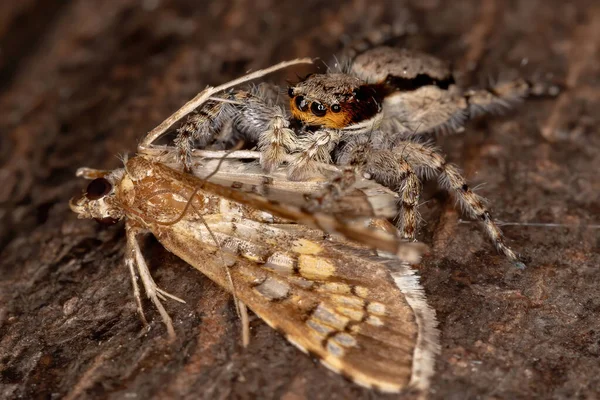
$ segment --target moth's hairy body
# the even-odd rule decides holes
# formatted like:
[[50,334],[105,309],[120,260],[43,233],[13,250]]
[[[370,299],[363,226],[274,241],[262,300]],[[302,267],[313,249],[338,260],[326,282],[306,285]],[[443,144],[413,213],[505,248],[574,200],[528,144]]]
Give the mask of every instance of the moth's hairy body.
[[[285,161],[289,179],[296,182],[310,179],[319,172],[319,163],[354,166],[371,178],[399,194],[398,226],[403,238],[414,241],[420,219],[417,210],[423,180],[438,177],[441,186],[452,193],[468,216],[479,221],[498,251],[520,266],[517,255],[507,246],[482,197],[473,192],[456,166],[447,162],[439,150],[427,141],[431,133],[459,131],[469,119],[482,114],[499,112],[509,109],[530,94],[540,94],[553,90],[520,79],[499,83],[487,89],[463,89],[457,85],[448,64],[430,55],[405,49],[378,47],[359,54],[338,71],[311,75],[288,89],[289,101],[287,105],[264,86],[247,91],[233,90],[225,94],[222,103],[210,103],[204,111],[205,118],[199,120],[193,115],[180,131],[180,136],[200,138],[205,149],[222,149],[223,137],[236,141],[241,140],[261,152],[261,167],[270,173]],[[187,171],[192,170],[193,141],[178,141],[179,155]],[[232,122],[226,130],[210,129],[224,119]]]
[[160,300],[172,296],[157,287],[150,275],[137,242],[137,235],[151,232],[163,246],[199,270],[238,299],[301,350],[319,359],[330,369],[346,376],[360,385],[393,393],[409,387],[426,390],[433,368],[433,359],[438,349],[434,315],[424,301],[422,292],[408,265],[395,257],[375,256],[370,247],[361,246],[285,220],[249,205],[252,201],[233,202],[216,193],[216,186],[141,157],[129,159],[124,168],[100,177],[85,169],[82,175],[95,177],[83,197],[71,200],[71,208],[82,218],[125,219],[127,235],[126,263],[131,271],[136,299],[141,310],[140,292],[137,286],[136,273],[140,276],[145,292],[159,310],[170,332],[174,336],[172,323]]

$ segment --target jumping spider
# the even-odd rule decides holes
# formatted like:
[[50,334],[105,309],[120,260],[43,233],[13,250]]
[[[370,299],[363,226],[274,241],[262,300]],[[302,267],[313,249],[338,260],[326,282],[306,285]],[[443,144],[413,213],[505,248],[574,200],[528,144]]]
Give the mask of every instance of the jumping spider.
[[261,165],[268,173],[286,161],[290,180],[305,180],[317,172],[319,163],[356,166],[368,177],[398,193],[400,197],[398,225],[402,238],[414,240],[419,220],[417,209],[422,187],[422,180],[437,176],[441,187],[455,195],[465,213],[470,217],[480,221],[498,251],[517,264],[519,258],[505,243],[501,231],[493,219],[482,197],[473,192],[455,165],[448,163],[438,149],[425,140],[431,132],[457,131],[472,117],[509,108],[529,94],[538,94],[540,89],[521,79],[496,85],[487,89],[461,89],[456,84],[449,66],[433,56],[404,49],[378,47],[360,54],[345,67],[322,74],[312,74],[288,89],[289,103],[288,107],[278,101],[277,95],[259,88],[248,91],[231,90],[218,99],[214,98],[195,111],[179,129],[175,142],[185,169],[190,170],[192,149],[196,146],[207,149],[223,148],[240,139],[261,151]]

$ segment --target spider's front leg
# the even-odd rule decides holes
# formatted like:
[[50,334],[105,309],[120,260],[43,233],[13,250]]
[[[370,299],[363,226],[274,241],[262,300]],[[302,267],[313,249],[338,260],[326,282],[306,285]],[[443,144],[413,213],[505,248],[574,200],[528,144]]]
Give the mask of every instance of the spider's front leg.
[[318,172],[318,164],[321,163],[331,164],[331,153],[340,140],[341,135],[339,130],[325,128],[311,133],[298,139],[298,152],[294,155],[294,159],[290,164],[288,172],[288,176],[290,180],[299,181],[309,179],[315,176]]
[[296,147],[296,137],[290,126],[289,119],[284,109],[273,100],[268,99],[266,92],[260,87],[251,93],[245,92],[240,111],[235,120],[235,125],[240,131],[244,137],[256,142],[261,155],[260,164],[265,171],[270,172],[282,164],[286,157]]
[[[261,165],[265,170],[270,172],[284,161],[285,157],[295,146],[295,134],[289,127],[289,121],[284,109],[269,99],[261,88],[250,91],[234,90],[219,98],[213,98],[189,116],[186,121],[177,131],[178,135],[175,142],[182,163],[186,171],[190,171],[192,166],[192,151],[197,146],[205,149],[219,140],[225,142],[225,146],[231,145],[235,138],[257,144],[261,154]],[[226,126],[229,121],[233,121],[233,126]]]
[[427,144],[406,141],[398,143],[394,150],[396,154],[404,159],[422,176],[427,177],[433,175],[437,175],[441,186],[452,193],[457,199],[463,211],[470,217],[481,222],[486,233],[493,243],[498,252],[502,254],[520,268],[525,267],[511,248],[506,245],[502,232],[494,221],[490,212],[485,205],[485,199],[474,192],[469,186],[457,167],[447,162],[437,149]]

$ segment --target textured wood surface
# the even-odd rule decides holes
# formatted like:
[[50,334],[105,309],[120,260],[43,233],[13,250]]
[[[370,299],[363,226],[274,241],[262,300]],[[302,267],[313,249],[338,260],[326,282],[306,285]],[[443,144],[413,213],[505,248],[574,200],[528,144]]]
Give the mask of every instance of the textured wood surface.
[[128,272],[122,262],[125,241],[122,226],[100,227],[92,221],[79,221],[69,210],[66,202],[86,184],[73,176],[77,167],[114,168],[121,164],[116,155],[134,151],[139,138],[206,85],[222,83],[247,71],[301,55],[327,59],[340,49],[345,35],[359,36],[381,24],[398,21],[417,26],[419,33],[398,43],[451,59],[466,85],[513,70],[526,77],[563,81],[568,88],[558,99],[532,100],[505,116],[471,122],[464,133],[439,140],[450,159],[461,166],[474,186],[490,200],[495,217],[507,222],[553,223],[559,226],[505,226],[508,241],[529,259],[527,270],[517,271],[495,253],[476,225],[460,223],[451,199],[430,184],[421,209],[426,223],[420,237],[434,249],[419,269],[430,304],[438,313],[443,345],[431,391],[432,399],[497,398],[598,398],[600,362],[600,151],[599,121],[600,97],[600,8],[595,1],[492,0],[474,1],[220,1],[208,2],[157,0],[86,1],[24,0],[0,4],[0,398],[286,398],[386,398],[354,386],[311,360],[256,318],[251,319],[251,347],[241,349],[239,324],[229,295],[149,238],[145,247],[157,283],[188,303],[166,305],[174,320],[179,339],[170,345],[157,313],[147,307],[152,330],[143,332],[132,297]]

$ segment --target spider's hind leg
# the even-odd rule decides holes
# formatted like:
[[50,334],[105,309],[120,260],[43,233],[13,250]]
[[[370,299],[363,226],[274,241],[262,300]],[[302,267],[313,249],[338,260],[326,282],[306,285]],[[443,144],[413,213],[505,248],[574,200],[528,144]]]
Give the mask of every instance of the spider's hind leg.
[[480,221],[486,233],[498,251],[520,268],[524,266],[512,249],[506,245],[502,232],[494,221],[490,212],[485,205],[485,199],[474,192],[469,186],[457,167],[447,162],[443,156],[431,145],[413,142],[401,142],[395,148],[404,159],[423,176],[437,175],[441,187],[449,191],[455,196],[464,212],[473,219]]

